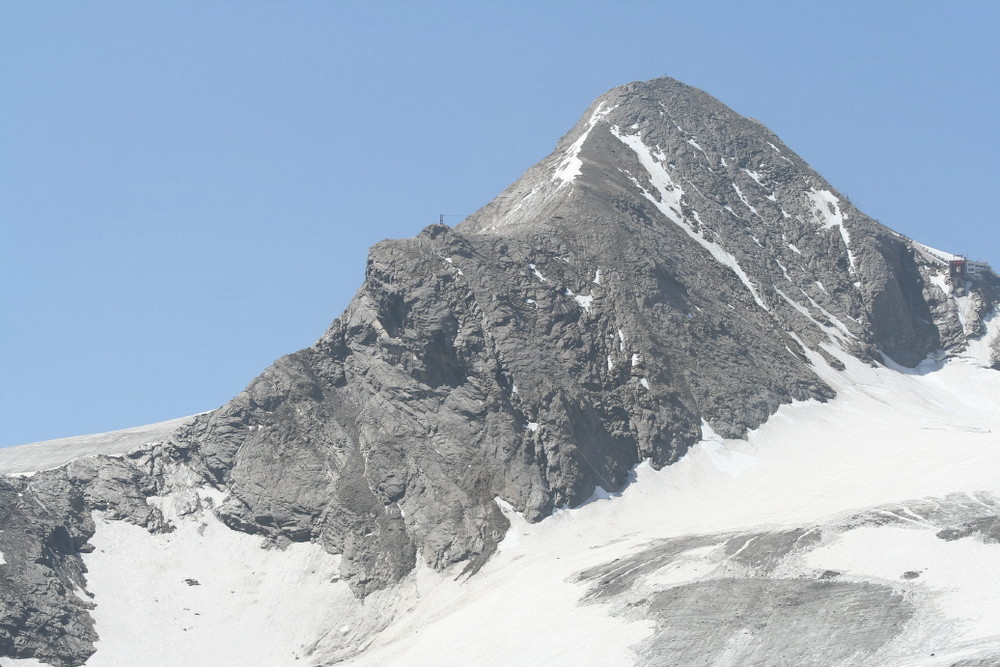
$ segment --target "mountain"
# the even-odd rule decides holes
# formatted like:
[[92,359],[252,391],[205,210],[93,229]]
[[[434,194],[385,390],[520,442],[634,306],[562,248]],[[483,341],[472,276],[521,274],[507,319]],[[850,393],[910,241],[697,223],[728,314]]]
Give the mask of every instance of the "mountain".
[[[16,468],[20,447],[5,453],[10,474],[0,480],[0,655],[47,664],[330,664],[338,660],[459,663],[519,654],[522,661],[604,658],[613,664],[909,664],[906,660],[996,660],[1000,635],[939,630],[959,620],[917,565],[889,580],[858,553],[887,534],[912,546],[913,562],[947,545],[983,564],[996,557],[999,482],[992,472],[999,350],[993,317],[1000,281],[988,270],[954,280],[952,255],[919,245],[864,215],[759,122],[741,116],[703,92],[667,78],[618,87],[597,99],[551,154],[456,229],[434,224],[412,239],[379,242],[370,252],[364,283],[348,307],[313,346],[279,359],[229,403],[144,442],[77,458],[47,470]],[[521,645],[475,655],[506,635],[506,626]],[[934,566],[948,569],[950,550]]]

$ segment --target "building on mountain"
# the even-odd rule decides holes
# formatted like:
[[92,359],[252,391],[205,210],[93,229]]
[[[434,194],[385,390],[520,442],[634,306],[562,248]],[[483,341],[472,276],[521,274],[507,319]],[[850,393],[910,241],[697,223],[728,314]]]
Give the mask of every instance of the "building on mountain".
[[963,256],[958,256],[950,262],[950,276],[952,283],[955,287],[963,287],[967,281],[977,281],[989,275],[995,275],[988,263],[983,261],[975,261],[969,260]]

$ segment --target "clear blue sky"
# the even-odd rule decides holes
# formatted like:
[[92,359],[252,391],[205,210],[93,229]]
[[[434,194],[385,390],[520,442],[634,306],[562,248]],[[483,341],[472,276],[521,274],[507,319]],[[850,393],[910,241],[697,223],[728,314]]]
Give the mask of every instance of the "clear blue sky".
[[150,1],[10,2],[0,5],[0,296],[0,446],[139,425],[216,408],[276,358],[312,343],[343,309],[362,280],[367,248],[382,238],[412,236],[443,213],[471,214],[549,152],[595,97],[617,84],[669,75],[706,90],[738,111],[765,123],[867,213],[924,243],[1000,263],[997,217],[1000,2],[932,2],[517,2]]

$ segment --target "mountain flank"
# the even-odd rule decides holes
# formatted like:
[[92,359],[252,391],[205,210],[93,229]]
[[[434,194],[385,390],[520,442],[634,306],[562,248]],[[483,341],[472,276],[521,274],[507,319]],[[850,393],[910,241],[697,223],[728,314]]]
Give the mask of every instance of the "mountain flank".
[[0,569],[0,655],[41,660],[58,666],[83,664],[97,640],[81,557],[95,532],[94,513],[161,532],[174,530],[156,498],[170,497],[184,513],[212,512],[233,530],[261,536],[277,548],[308,541],[341,558],[340,574],[359,598],[394,585],[421,563],[439,570],[461,563],[471,576],[491,557],[510,525],[496,498],[536,523],[561,507],[577,507],[599,490],[618,493],[640,461],[658,468],[676,462],[707,434],[740,439],[791,401],[827,401],[836,395],[817,368],[843,369],[840,352],[869,363],[915,367],[930,355],[957,354],[982,333],[1000,286],[991,272],[957,290],[947,277],[953,256],[917,244],[865,215],[760,123],[743,117],[702,91],[665,78],[619,87],[600,97],[548,156],[481,210],[454,228],[432,224],[412,239],[382,241],[369,252],[365,280],[349,307],[311,347],[280,358],[226,405],[194,418],[160,441],[114,456],[101,455],[26,476],[0,478],[0,548],[6,562]]

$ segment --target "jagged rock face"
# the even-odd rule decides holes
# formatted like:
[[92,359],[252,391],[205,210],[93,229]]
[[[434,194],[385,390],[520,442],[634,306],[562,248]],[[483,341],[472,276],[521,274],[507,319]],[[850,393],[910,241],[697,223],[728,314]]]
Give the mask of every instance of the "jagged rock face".
[[371,251],[365,284],[346,312],[313,347],[279,361],[233,402],[178,439],[213,481],[230,490],[220,514],[234,527],[291,540],[315,539],[344,556],[345,574],[361,595],[410,571],[418,550],[435,567],[467,559],[473,569],[490,553],[507,525],[492,499],[498,495],[535,520],[559,505],[580,503],[599,485],[614,491],[634,464],[647,457],[660,466],[676,460],[700,437],[702,420],[723,436],[742,436],[789,400],[828,399],[833,393],[811,370],[806,347],[837,363],[823,347],[837,346],[872,360],[880,349],[900,363],[913,365],[940,346],[940,336],[922,291],[921,269],[908,242],[860,213],[760,124],[741,117],[703,93],[668,79],[618,88],[599,100],[553,154],[457,229],[434,225],[413,239],[380,243]]
[[149,505],[146,498],[157,494],[161,488],[158,479],[130,460],[101,457],[75,461],[61,468],[38,473],[28,478],[0,478],[0,552],[5,562],[0,574],[0,655],[21,658],[33,658],[58,667],[82,664],[94,651],[93,643],[98,637],[88,610],[93,608],[86,589],[86,570],[79,554],[93,550],[88,541],[94,534],[92,511],[99,510],[116,519],[127,520],[156,532],[169,530],[159,510]]
[[[702,437],[703,424],[726,437],[741,437],[790,400],[829,399],[834,393],[813,370],[814,363],[841,364],[830,351],[839,349],[875,363],[881,352],[910,367],[941,347],[959,350],[970,330],[937,282],[941,261],[862,214],[759,123],[740,116],[706,94],[669,79],[616,88],[598,100],[554,151],[490,204],[455,229],[434,225],[412,239],[381,242],[370,253],[365,283],[348,308],[314,346],[280,359],[225,406],[181,428],[166,443],[122,460],[103,457],[31,478],[31,493],[44,494],[52,516],[26,513],[24,524],[62,525],[71,543],[42,576],[84,584],[74,555],[94,532],[90,511],[99,509],[158,531],[170,529],[145,498],[205,483],[227,492],[216,512],[230,527],[284,543],[311,540],[342,556],[342,574],[359,597],[398,581],[422,558],[435,568],[465,561],[472,573],[490,556],[509,525],[494,500],[500,497],[535,521],[559,506],[580,504],[599,486],[616,491],[636,463],[649,458],[656,467],[674,462]],[[94,640],[82,603],[61,592],[58,604],[79,620],[78,641]],[[984,317],[996,295],[982,297],[971,321]],[[13,597],[43,599],[38,590],[18,590]]]

